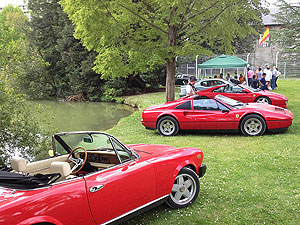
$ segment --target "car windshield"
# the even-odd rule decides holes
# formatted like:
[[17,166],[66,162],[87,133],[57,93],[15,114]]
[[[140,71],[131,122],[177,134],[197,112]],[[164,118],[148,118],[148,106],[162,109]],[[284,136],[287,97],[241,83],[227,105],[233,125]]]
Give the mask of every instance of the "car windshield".
[[64,133],[66,134],[62,134],[54,135],[54,139],[55,149],[56,151],[59,155],[66,154],[72,150],[80,146],[81,147],[85,148],[87,150],[100,150],[113,151],[114,149],[110,140],[109,136],[103,133]]
[[252,92],[258,92],[262,90],[258,88],[259,89],[255,89],[249,86],[242,84],[244,85],[238,85],[244,89],[246,89]]
[[217,99],[226,104],[230,106],[235,109],[239,109],[244,107],[248,104],[244,103],[243,103],[239,101],[237,101],[233,99],[226,97],[222,95],[217,95],[216,98]]

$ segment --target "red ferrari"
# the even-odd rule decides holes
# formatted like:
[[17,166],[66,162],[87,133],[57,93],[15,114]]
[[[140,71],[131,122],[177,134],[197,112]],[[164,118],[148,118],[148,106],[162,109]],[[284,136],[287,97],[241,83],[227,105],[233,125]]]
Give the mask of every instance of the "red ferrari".
[[221,85],[217,86],[197,92],[199,95],[208,97],[208,98],[212,99],[217,95],[221,94],[222,95],[245,103],[256,102],[261,103],[265,103],[278,106],[285,108],[287,107],[288,99],[286,96],[276,93],[268,91],[263,91],[259,89],[254,89],[246,85],[237,85],[223,84],[225,85]]
[[203,163],[203,152],[197,148],[176,148],[164,145],[156,145],[138,144],[125,146],[111,135],[99,132],[74,132],[72,133],[61,133],[53,136],[53,149],[48,152],[54,155],[48,159],[27,163],[24,158],[13,157],[11,161],[11,170],[0,171],[0,224],[10,225],[15,224],[23,225],[32,224],[70,225],[106,224],[120,222],[141,211],[165,202],[172,208],[181,208],[189,206],[198,197],[200,186],[198,177],[204,176],[207,167]]
[[209,99],[205,96],[200,96],[186,97],[161,105],[152,106],[143,110],[141,123],[148,129],[157,129],[160,134],[166,136],[176,135],[179,130],[205,130],[240,131],[246,136],[255,136],[262,135],[267,130],[275,131],[286,130],[292,123],[293,115],[289,110],[279,107],[271,105],[259,103],[243,103],[218,94],[214,99]]

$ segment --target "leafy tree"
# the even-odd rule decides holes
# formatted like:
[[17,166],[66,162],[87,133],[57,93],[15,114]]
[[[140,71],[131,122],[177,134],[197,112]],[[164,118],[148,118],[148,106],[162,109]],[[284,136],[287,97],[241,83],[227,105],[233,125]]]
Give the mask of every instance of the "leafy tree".
[[32,18],[30,22],[31,31],[29,37],[31,42],[36,46],[42,57],[48,65],[46,68],[46,73],[40,79],[46,83],[47,90],[52,90],[48,95],[64,97],[68,95],[81,93],[93,100],[97,99],[100,92],[103,81],[101,80],[99,75],[92,70],[94,60],[96,56],[94,52],[88,51],[73,36],[74,29],[71,22],[63,11],[57,0],[28,0],[28,7],[31,11],[31,16]]
[[26,43],[24,40],[24,36],[23,29],[26,23],[27,19],[19,8],[11,6],[6,6],[0,13],[0,113],[0,165],[7,163],[9,158],[15,154],[24,156],[26,159],[31,160],[38,155],[39,151],[46,148],[48,142],[47,135],[43,128],[41,128],[37,120],[33,118],[32,113],[24,98],[13,89],[14,85],[14,82],[22,71],[20,66],[24,61],[26,57],[24,50]]
[[22,46],[24,46],[23,41],[24,41],[24,37],[21,30],[23,25],[24,25],[27,18],[24,14],[21,9],[20,9],[11,5],[4,7],[0,13],[0,68],[4,71],[11,65],[12,65],[19,61],[22,56]]
[[278,0],[277,4],[280,8],[278,13],[275,15],[276,19],[279,24],[282,24],[282,28],[276,31],[272,31],[273,41],[278,43],[283,47],[286,52],[295,53],[300,53],[300,2],[297,4],[292,5],[287,2],[288,1],[282,0]]
[[251,18],[255,20],[259,19],[255,11],[260,5],[260,0],[242,0],[238,1],[228,0],[203,1],[189,0],[157,0],[153,1],[145,0],[101,0],[97,1],[87,0],[61,0],[60,2],[72,21],[76,24],[75,35],[89,50],[94,50],[98,53],[95,63],[95,71],[101,73],[103,77],[118,77],[150,71],[163,64],[167,64],[166,89],[166,101],[174,100],[175,72],[175,57],[180,56],[200,54],[209,54],[211,47],[223,52],[232,53],[232,43],[235,37],[243,37],[256,31],[246,22]]
[[41,150],[46,151],[49,145],[49,141],[47,135],[33,116],[31,110],[22,96],[15,93],[12,88],[8,88],[5,84],[6,82],[2,79],[0,79],[0,112],[1,110],[0,119],[0,165],[8,164],[8,159],[15,155],[23,156],[25,158],[30,161],[34,159],[39,154]]

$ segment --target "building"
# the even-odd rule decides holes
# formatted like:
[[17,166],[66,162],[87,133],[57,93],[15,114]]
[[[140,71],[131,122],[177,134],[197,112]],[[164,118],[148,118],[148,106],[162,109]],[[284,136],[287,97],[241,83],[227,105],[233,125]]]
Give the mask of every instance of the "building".
[[[259,44],[262,39],[263,35],[263,33],[262,33],[256,43],[254,51],[249,59],[249,62],[252,66],[258,68],[256,67],[267,65],[276,65],[276,61],[278,64],[278,53],[280,50],[278,46],[271,42],[270,42],[272,39],[272,35],[263,43],[261,45]],[[282,28],[282,24],[278,23],[274,15],[279,12],[279,8],[270,8],[270,13],[267,15],[263,15],[262,19],[263,23],[266,28],[269,27],[271,33],[272,31],[273,30],[277,30]]]

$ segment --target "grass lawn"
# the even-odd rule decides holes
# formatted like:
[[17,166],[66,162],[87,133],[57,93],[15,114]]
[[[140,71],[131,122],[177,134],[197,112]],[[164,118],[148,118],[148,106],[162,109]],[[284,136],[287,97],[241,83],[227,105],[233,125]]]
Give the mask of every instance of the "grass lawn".
[[[300,224],[300,91],[300,80],[280,80],[277,92],[289,97],[288,109],[294,113],[295,118],[293,124],[286,133],[278,134],[268,134],[258,137],[245,137],[240,134],[209,134],[185,132],[180,132],[176,137],[161,137],[157,131],[146,130],[140,122],[141,118],[141,111],[134,112],[131,116],[121,119],[118,124],[107,132],[115,136],[125,144],[138,143],[163,144],[179,147],[199,147],[204,153],[204,161],[208,169],[205,177],[200,180],[201,189],[197,200],[189,208],[178,210],[173,210],[163,205],[140,215],[124,223],[125,224],[208,224]],[[147,94],[127,97],[126,101],[139,105],[141,109],[151,105],[164,103],[164,92]]]

